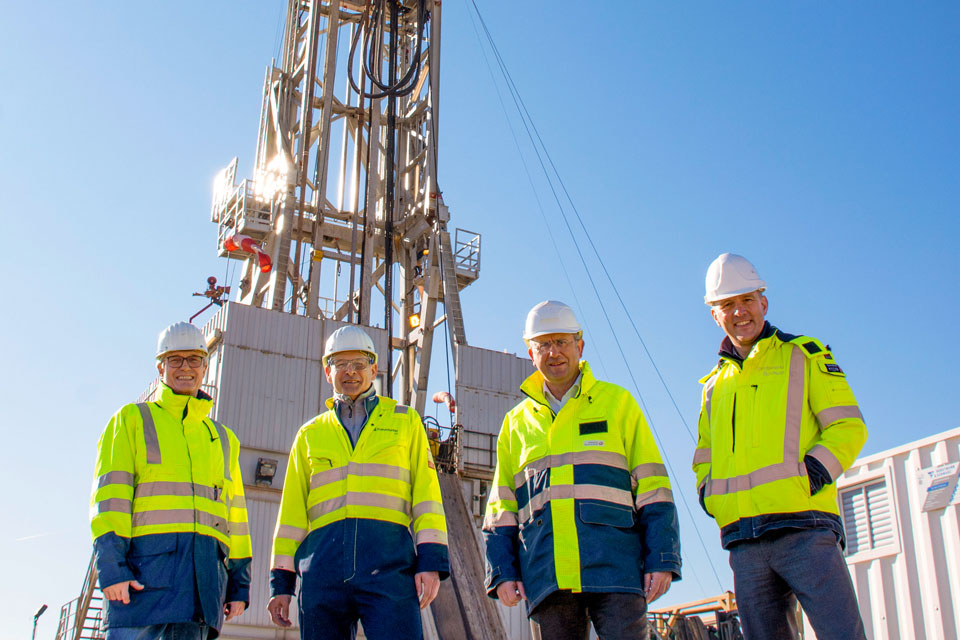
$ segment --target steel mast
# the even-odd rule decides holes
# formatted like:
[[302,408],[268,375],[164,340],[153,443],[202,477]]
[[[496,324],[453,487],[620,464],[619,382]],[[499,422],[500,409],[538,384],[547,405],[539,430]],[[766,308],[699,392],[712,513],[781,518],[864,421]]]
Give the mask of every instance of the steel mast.
[[[447,320],[453,353],[466,342],[458,291],[479,276],[480,234],[458,230],[452,241],[448,230],[449,214],[437,187],[439,77],[441,6],[436,0],[289,1],[281,58],[266,71],[253,178],[236,184],[236,159],[218,177],[210,219],[218,224],[218,254],[243,261],[238,299],[241,303],[316,318],[325,318],[387,328],[393,348],[381,360],[388,364],[386,392],[423,413],[435,328]],[[242,234],[261,242],[274,267],[267,273],[260,270],[255,255],[226,249],[225,242],[231,234]],[[407,78],[401,91],[387,91],[383,86]],[[443,302],[447,314],[437,322],[437,302]]]

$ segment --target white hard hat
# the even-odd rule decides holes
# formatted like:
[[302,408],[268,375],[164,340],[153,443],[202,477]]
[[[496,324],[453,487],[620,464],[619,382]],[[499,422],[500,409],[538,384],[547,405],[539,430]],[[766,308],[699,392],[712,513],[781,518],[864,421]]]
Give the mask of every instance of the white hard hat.
[[544,301],[533,307],[528,314],[526,319],[523,339],[528,340],[540,336],[555,333],[580,333],[582,329],[571,307],[561,302],[555,301]]
[[205,339],[200,329],[191,323],[181,321],[170,325],[159,334],[156,355],[157,360],[161,358],[166,354],[175,351],[201,351],[207,356],[208,352]]
[[322,359],[325,367],[329,357],[334,354],[347,351],[362,351],[370,354],[375,364],[377,360],[377,355],[374,343],[366,331],[355,325],[347,325],[336,330],[327,339]]
[[739,255],[728,253],[724,253],[717,257],[711,264],[708,269],[705,280],[705,304],[711,305],[722,300],[755,291],[763,292],[766,287],[754,266],[745,258]]

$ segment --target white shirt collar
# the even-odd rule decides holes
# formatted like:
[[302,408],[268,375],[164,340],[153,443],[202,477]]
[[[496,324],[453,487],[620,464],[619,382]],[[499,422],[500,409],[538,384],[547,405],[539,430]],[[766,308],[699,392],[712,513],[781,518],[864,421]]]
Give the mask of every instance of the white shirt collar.
[[543,384],[544,394],[554,414],[558,414],[568,400],[574,397],[578,394],[580,385],[582,381],[582,371],[578,376],[574,383],[560,399],[556,398],[549,389],[545,380]]

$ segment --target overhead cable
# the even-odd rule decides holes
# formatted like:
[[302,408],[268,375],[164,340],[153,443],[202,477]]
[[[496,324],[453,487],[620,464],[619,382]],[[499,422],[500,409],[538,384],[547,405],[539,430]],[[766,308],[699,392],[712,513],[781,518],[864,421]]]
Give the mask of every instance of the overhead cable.
[[[523,124],[551,190],[565,225],[570,234],[587,277],[612,335],[616,336],[616,332],[576,237],[544,161],[545,156],[574,211],[606,276],[644,349],[659,378],[690,436],[696,442],[663,378],[637,328],[616,287],[579,214],[573,204],[568,192],[518,91],[510,73],[474,0],[470,0],[491,48]],[[614,340],[641,404],[648,417],[651,429],[663,454],[664,462],[675,482],[679,482],[679,478],[673,469],[662,442],[620,341]],[[698,528],[694,525],[694,530],[706,556],[718,585],[722,589],[721,581]],[[693,515],[684,493],[681,493],[683,504],[692,522]]]

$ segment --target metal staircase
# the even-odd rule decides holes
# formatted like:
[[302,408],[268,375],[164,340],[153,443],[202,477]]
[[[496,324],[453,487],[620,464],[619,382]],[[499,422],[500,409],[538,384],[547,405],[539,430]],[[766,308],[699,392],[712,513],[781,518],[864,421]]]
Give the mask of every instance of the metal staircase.
[[105,632],[102,627],[104,603],[103,596],[98,585],[98,578],[94,555],[91,558],[81,592],[78,597],[64,605],[61,609],[58,625],[56,640],[104,640]]
[[444,304],[456,346],[466,345],[466,339],[462,312],[459,295],[459,284],[457,278],[455,258],[451,245],[450,233],[445,230],[439,231],[440,250],[441,256],[440,261],[441,265]]

